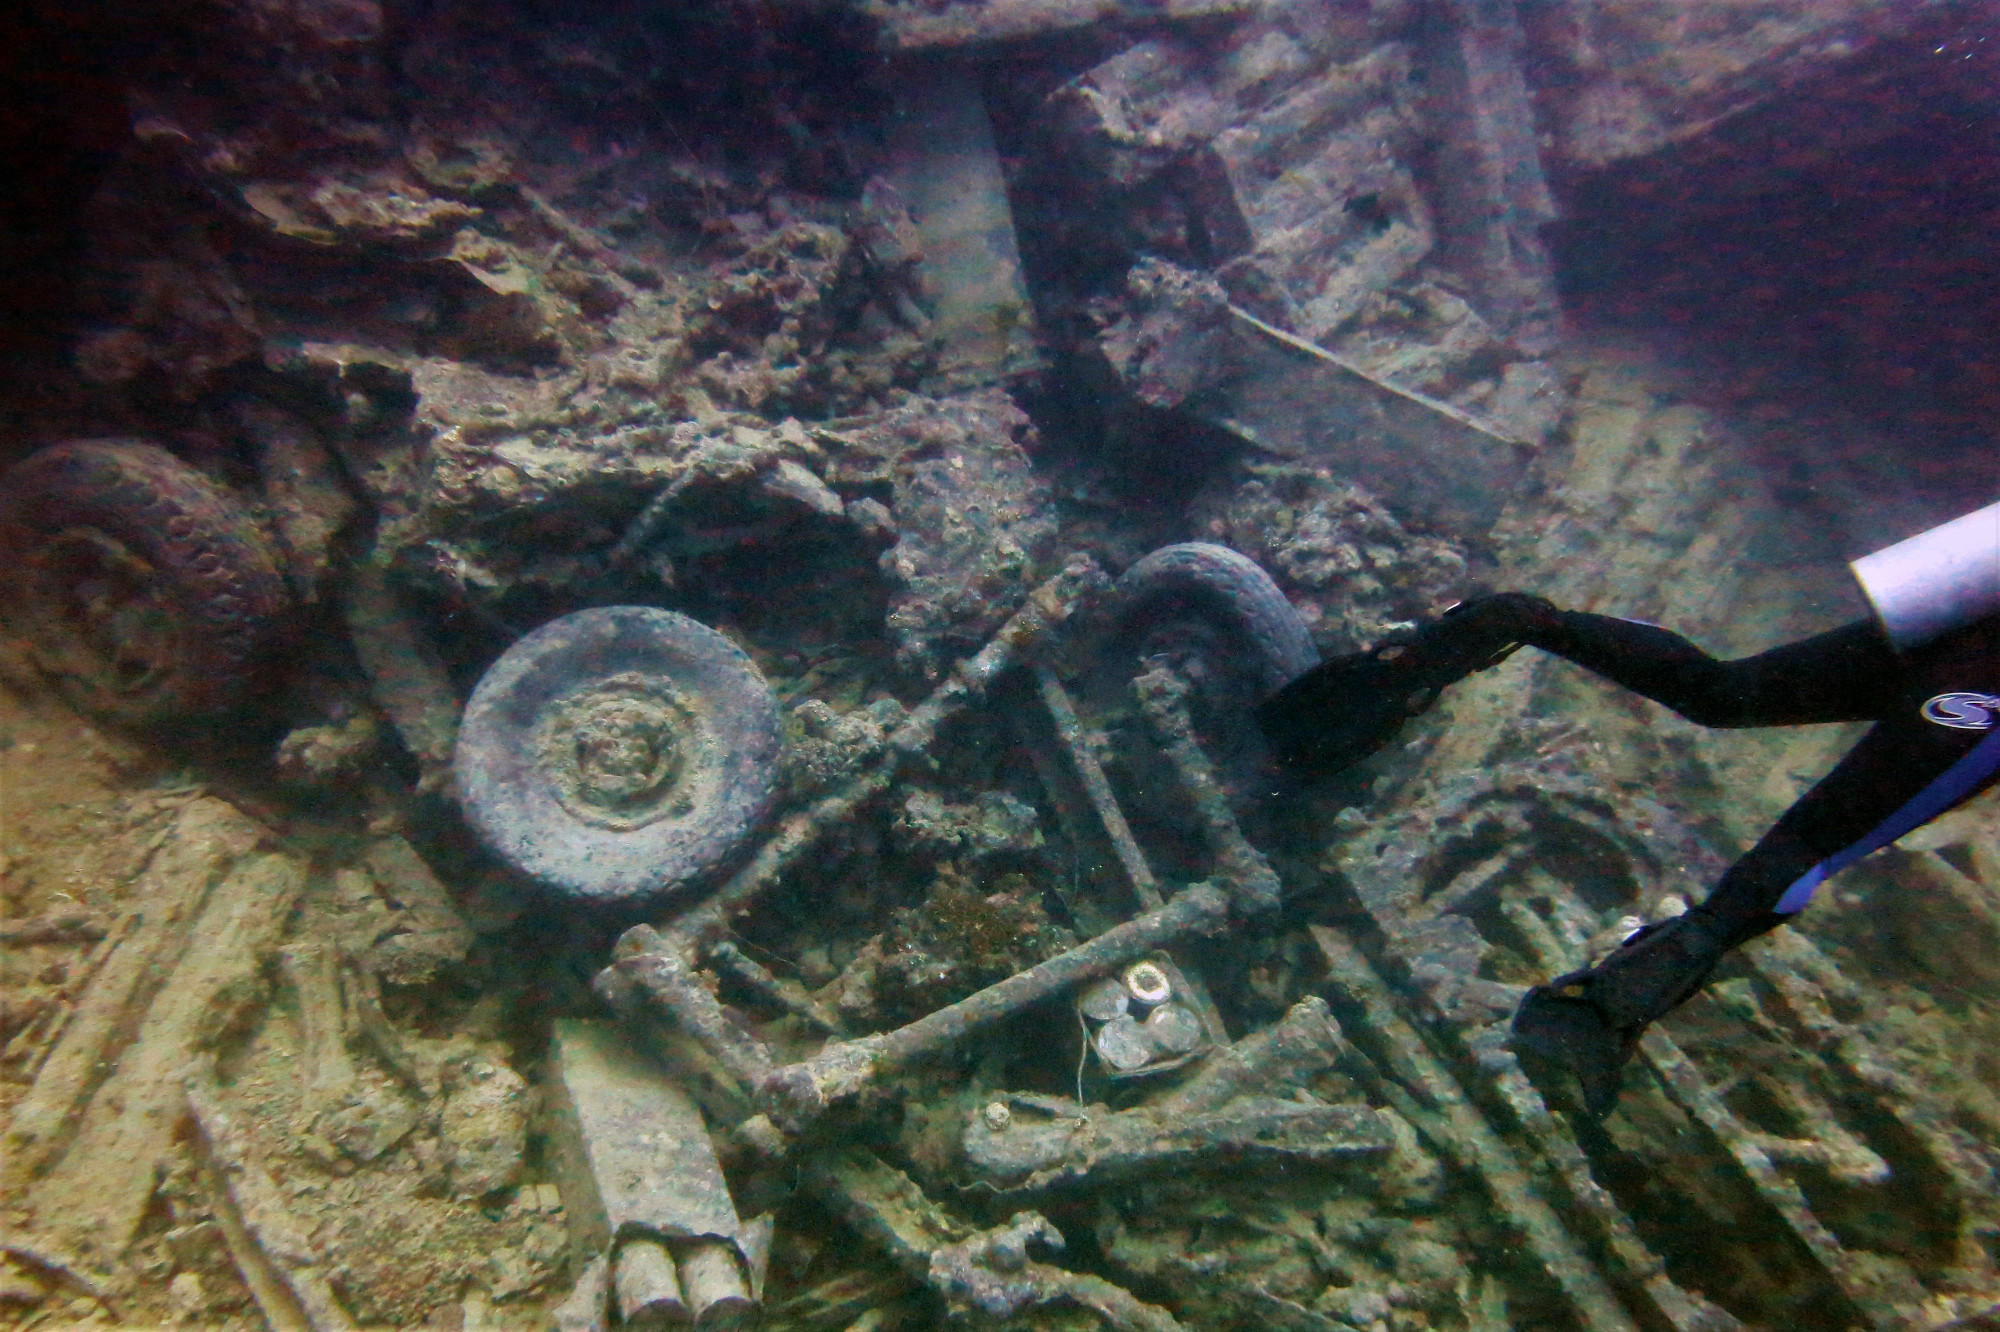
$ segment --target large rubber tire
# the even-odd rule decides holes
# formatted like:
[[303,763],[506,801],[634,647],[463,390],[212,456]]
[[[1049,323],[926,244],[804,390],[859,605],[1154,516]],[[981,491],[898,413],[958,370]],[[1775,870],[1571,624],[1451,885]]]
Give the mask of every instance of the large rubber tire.
[[1252,674],[1266,696],[1319,663],[1306,623],[1265,571],[1245,555],[1214,543],[1177,543],[1153,551],[1132,565],[1117,581],[1114,592],[1119,613],[1128,620],[1142,613],[1147,604],[1165,601],[1188,604],[1228,627],[1251,653]]
[[464,814],[487,847],[536,880],[571,897],[606,903],[641,901],[698,884],[731,858],[768,815],[776,789],[781,733],[776,701],[753,661],[727,638],[684,615],[647,607],[604,607],[577,612],[540,627],[510,648],[483,676],[466,707],[453,764]]
[[74,440],[42,450],[0,475],[0,627],[71,700],[96,715],[128,724],[151,725],[217,717],[239,702],[257,680],[284,625],[290,603],[275,550],[259,524],[224,489],[157,446],[133,439]]

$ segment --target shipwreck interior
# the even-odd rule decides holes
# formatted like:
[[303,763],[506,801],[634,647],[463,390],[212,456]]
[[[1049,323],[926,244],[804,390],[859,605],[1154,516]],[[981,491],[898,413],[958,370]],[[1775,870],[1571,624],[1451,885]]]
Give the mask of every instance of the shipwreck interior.
[[1286,770],[1255,713],[1287,681],[1500,588],[1677,629],[1721,656],[1746,655],[1865,614],[1845,562],[2000,494],[2000,11],[1990,2],[1351,0],[620,0],[235,0],[114,6],[30,1],[0,21],[0,1327],[987,1329],[1347,1332],[1970,1332],[2000,1322],[2000,812],[1973,801],[1847,871],[1639,1040],[1610,1117],[1515,1055],[1507,1023],[1526,992],[1686,909],[1854,742],[1858,726],[1709,731],[1534,650],[1502,651],[1355,727],[1368,754],[1331,776]]

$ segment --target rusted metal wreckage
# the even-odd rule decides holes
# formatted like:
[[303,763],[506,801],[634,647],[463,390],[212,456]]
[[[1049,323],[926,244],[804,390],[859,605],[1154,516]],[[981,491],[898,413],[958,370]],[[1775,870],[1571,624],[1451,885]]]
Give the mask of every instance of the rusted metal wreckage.
[[[1064,1097],[996,1094],[967,1117],[960,1142],[981,1210],[1135,1186],[1182,1170],[1282,1163],[1359,1171],[1350,1188],[1365,1196],[1429,1156],[1474,1182],[1571,1322],[1592,1332],[1658,1327],[1711,1332],[1786,1316],[1877,1329],[1979,1327],[2000,1312],[1983,1240],[2000,1216],[1990,1145],[1853,1023],[1863,990],[1800,934],[1747,951],[1742,969],[1641,1047],[1651,1084],[1615,1140],[1528,1080],[1503,1041],[1522,978],[1574,968],[1628,922],[1698,888],[1715,861],[1657,805],[1608,796],[1552,758],[1449,780],[1336,857],[1359,911],[1353,928],[1312,925],[1324,981],[1271,1028],[1231,1038],[1181,946],[1199,936],[1260,929],[1280,903],[1280,874],[1246,837],[1182,704],[1187,685],[1159,668],[1135,681],[1141,710],[1212,855],[1207,879],[1165,893],[1052,665],[1052,641],[1097,577],[1078,560],[917,709],[874,765],[790,820],[714,899],[625,937],[597,987],[641,1028],[664,1024],[678,1077],[692,1078],[728,1153],[789,1172],[958,1316],[994,1319],[1052,1303],[1091,1309],[1108,1327],[1162,1329],[1183,1324],[1106,1281],[1059,1267],[1060,1233],[1032,1210],[980,1232],[953,1207],[968,1194],[935,1198],[872,1150],[832,1131],[859,1102],[912,1092],[896,1075],[963,1056],[1002,1021],[1039,1009],[1152,957],[1203,1019],[1199,1052],[1175,1085],[1114,1113]],[[830,1040],[811,1057],[784,1063],[717,998],[719,980],[760,971],[729,943],[727,923],[811,854],[818,838],[927,754],[941,722],[984,701],[1006,671],[1030,671],[1047,720],[1033,726],[1051,799],[1092,848],[1109,848],[1132,918],[1081,945],[891,1032]],[[592,1274],[575,1326],[604,1326],[612,1305],[635,1307],[617,1256]],[[775,1326],[837,1326],[835,1291],[766,1312]],[[1277,1325],[1334,1329],[1351,1325],[1273,1296],[1249,1294]],[[1345,1073],[1366,1098],[1326,1103],[1300,1088],[1328,1068]],[[823,1030],[835,1023],[764,972],[765,993]],[[1721,1262],[1689,1246],[1727,1228],[1738,1237]],[[613,1243],[656,1233],[635,1225]]]
[[[1603,791],[1565,765],[1559,746],[1534,759],[1440,782],[1395,816],[1335,833],[1322,871],[1347,894],[1347,925],[1311,924],[1322,982],[1264,1031],[1229,1033],[1187,948],[1195,938],[1264,928],[1287,895],[1285,879],[1248,836],[1186,709],[1187,681],[1160,667],[1132,682],[1138,708],[1209,859],[1207,877],[1170,892],[1154,869],[1062,676],[1059,642],[1097,576],[1077,560],[909,717],[874,764],[797,815],[710,901],[624,937],[598,991],[639,1025],[665,1026],[680,1075],[704,1084],[719,1136],[761,1169],[780,1164],[959,1319],[993,1321],[1052,1304],[1088,1309],[1108,1327],[1162,1329],[1183,1324],[1102,1278],[1056,1266],[1063,1237],[1042,1213],[1022,1211],[982,1231],[952,1207],[977,1192],[975,1211],[1118,1191],[1216,1163],[1312,1166],[1363,1198],[1439,1162],[1468,1181],[1520,1250],[1538,1326],[1714,1332],[1751,1325],[1943,1330],[1995,1325],[2000,1297],[1989,1241],[2000,1218],[1992,1134],[1863,1031],[1864,988],[1803,935],[1785,932],[1755,949],[1681,1021],[1647,1034],[1639,1054],[1651,1076],[1628,1125],[1594,1126],[1560,1090],[1535,1086],[1505,1046],[1505,1023],[1527,982],[1581,966],[1634,926],[1703,891],[1720,864],[1660,806]],[[1303,107],[1288,102],[1235,129],[1166,105],[1195,70],[1172,40],[1141,43],[1070,83],[1054,99],[1078,155],[1121,191],[1176,163],[1226,256],[1211,279],[1142,264],[1100,352],[1135,400],[1201,414],[1269,456],[1313,455],[1430,522],[1473,533],[1492,525],[1528,446],[1515,431],[1394,383],[1312,341],[1447,233],[1528,382],[1554,337],[1557,302],[1537,228],[1552,217],[1511,5],[1450,4],[1450,90],[1464,111],[1444,148],[1455,184],[1433,211],[1391,160],[1360,211],[1373,222],[1333,264],[1285,250],[1341,231],[1297,226],[1302,172],[1346,180],[1330,205],[1355,212],[1354,161],[1296,162]],[[729,926],[836,825],[923,759],[948,716],[981,703],[1008,670],[1029,673],[1047,722],[1016,719],[1078,854],[1108,852],[1130,919],[1069,950],[895,1030],[850,1039],[809,994],[763,970],[729,940]],[[964,1174],[943,1197],[832,1128],[909,1087],[901,1074],[965,1056],[998,1025],[1067,998],[1101,1076],[1165,1066],[1169,1086],[1114,1111],[1064,1096],[998,1093],[968,1113],[958,1140]],[[887,27],[904,49],[1019,39],[1070,9],[996,6],[907,13],[885,4]],[[1351,1330],[1388,1306],[1308,1307],[1246,1279],[1204,1308],[1245,1325]],[[1337,159],[1343,120],[1397,137],[1390,74],[1363,60],[1317,91]],[[741,1024],[716,994],[727,976],[830,1037],[816,1053],[787,1063]],[[778,1326],[838,1326],[863,1306],[827,1290],[766,1312]],[[615,1258],[573,1312],[580,1327],[630,1304]],[[1138,1036],[1170,995],[1193,1034],[1149,1046]],[[1301,1088],[1330,1069],[1363,1094],[1329,1103]],[[1491,1300],[1466,1304],[1467,1327],[1506,1327]],[[1978,897],[1967,876],[1939,863],[1961,897]],[[1966,908],[2000,938],[1991,904]]]
[[[863,768],[779,825],[717,895],[625,936],[597,987],[626,1021],[558,1023],[550,1063],[550,1154],[576,1245],[592,1257],[557,1316],[562,1327],[736,1326],[760,1314],[774,1206],[796,1185],[885,1257],[889,1271],[866,1282],[848,1276],[761,1309],[764,1326],[809,1329],[948,1313],[972,1326],[1055,1308],[1150,1332],[1226,1317],[1321,1330],[1364,1326],[1186,1257],[1215,1302],[1177,1316],[1095,1271],[1063,1266],[1064,1236],[1044,1211],[1197,1191],[1276,1171],[1364,1209],[1396,1209],[1399,1191],[1488,1217],[1501,1247],[1463,1256],[1484,1283],[1501,1282],[1540,1325],[1600,1330],[1801,1325],[1934,1330],[1990,1326],[2000,1302],[1986,1242],[2000,1219],[1991,1137],[2000,1113],[1929,1082],[1863,1024],[1871,989],[1796,932],[1758,944],[1705,996],[1647,1038],[1620,1117],[1597,1129],[1559,1089],[1537,1088],[1504,1046],[1504,1026],[1524,981],[1568,968],[1709,880],[1716,862],[1662,807],[1583,777],[1559,738],[1533,758],[1439,781],[1382,819],[1338,823],[1317,866],[1258,850],[1189,714],[1187,681],[1157,665],[1132,682],[1135,710],[1175,789],[1122,794],[1072,696],[1066,640],[1090,633],[1107,584],[1087,559],[1047,581],[982,651],[962,661]],[[858,1038],[797,982],[772,975],[736,944],[729,929],[787,876],[809,871],[821,840],[935,754],[941,727],[1003,699],[1112,920],[1097,936],[902,1027]],[[180,1069],[197,1001],[230,978],[114,936],[110,978],[138,982],[135,959],[166,959],[161,996],[106,1095],[91,1097],[77,1061],[109,1049],[112,985],[62,1032],[28,1106],[87,1104],[36,1196],[81,1177],[91,1143],[163,1134],[185,1095],[222,1236],[259,1304],[279,1327],[349,1326],[320,1264],[201,1062]],[[895,1163],[876,1137],[849,1131],[897,1100],[934,1100],[933,1069],[957,1067],[1021,1019],[1075,1037],[1095,1062],[1091,1098],[990,1089],[959,1107],[956,1179]],[[343,1007],[384,1068],[404,1064],[357,976],[336,975],[330,951],[292,943],[277,956],[313,1056],[317,1133],[395,1134],[342,1050]],[[1318,980],[1267,1028],[1231,1032],[1207,995],[1195,941],[1265,934],[1307,894],[1333,895],[1310,910]],[[232,936],[271,938],[299,872],[206,801],[181,818],[216,823],[210,856],[235,863],[203,917],[234,920]],[[1179,808],[1207,853],[1201,880],[1173,888],[1134,827],[1133,799]],[[1970,929],[2000,938],[1987,887],[1993,858],[1911,854]],[[1138,1080],[1106,1034],[1141,1007],[1195,1014],[1193,1042],[1152,1047]],[[787,1058],[718,995],[725,980],[828,1039]],[[151,1183],[137,1176],[96,1184],[74,1216],[92,1227],[135,1224]],[[94,1232],[12,1250],[69,1261],[68,1280],[87,1288]],[[1497,1328],[1510,1303],[1480,1283],[1462,1321]],[[408,878],[415,855],[395,838],[375,848],[374,872]],[[168,914],[140,926],[141,941],[185,936],[188,920]],[[14,1121],[17,1170],[32,1141],[33,1112]],[[1389,1296],[1356,1280],[1348,1307]]]
[[[1537,1325],[1717,1332],[1750,1324],[1941,1330],[1994,1325],[2000,1296],[1989,1239],[2000,1225],[1992,1132],[1902,1067],[1857,1023],[1866,992],[1803,935],[1782,932],[1640,1050],[1652,1078],[1629,1127],[1599,1128],[1528,1078],[1505,1045],[1505,1022],[1527,981],[1581,966],[1626,930],[1702,890],[1718,864],[1659,806],[1605,794],[1551,754],[1441,782],[1381,824],[1335,832],[1324,870],[1350,895],[1347,925],[1311,924],[1322,982],[1266,1030],[1231,1034],[1192,960],[1192,940],[1265,927],[1287,896],[1285,877],[1251,841],[1187,711],[1188,682],[1161,666],[1133,681],[1136,704],[1209,860],[1207,877],[1170,892],[1152,865],[1063,678],[1061,641],[1104,588],[1094,565],[1079,556],[911,713],[863,769],[785,821],[711,899],[624,936],[596,988],[625,1018],[627,1077],[657,1085],[643,1142],[674,1142],[702,1177],[620,1211],[606,1202],[626,1118],[570,1113],[564,1186],[602,1246],[561,1315],[566,1328],[656,1321],[727,1327],[759,1298],[769,1220],[737,1221],[702,1124],[748,1179],[792,1178],[891,1260],[901,1284],[810,1292],[764,1312],[773,1327],[834,1327],[902,1300],[940,1300],[955,1321],[988,1322],[1064,1305],[1120,1329],[1175,1329],[1180,1320],[1100,1276],[1061,1267],[1063,1236],[1041,1212],[1004,1208],[1128,1189],[1192,1168],[1306,1165],[1364,1199],[1440,1166],[1466,1179],[1512,1240]],[[1213,280],[1135,269],[1126,323],[1105,333],[1100,350],[1136,400],[1194,411],[1272,457],[1305,455],[1361,478],[1409,514],[1463,532],[1489,528],[1515,482],[1528,441],[1504,419],[1483,419],[1394,382],[1314,342],[1446,235],[1522,373],[1509,390],[1531,395],[1556,322],[1552,275],[1536,229],[1551,217],[1512,6],[1451,3],[1447,92],[1464,110],[1444,147],[1454,187],[1430,206],[1393,159],[1355,170],[1363,129],[1393,147],[1410,125],[1375,54],[1186,154],[1144,116],[1191,74],[1174,43],[1142,43],[1065,86],[1072,142],[1121,190],[1176,160],[1225,255]],[[1029,675],[1046,720],[1016,719],[1077,854],[1108,850],[1128,918],[1083,943],[896,1029],[856,1038],[798,983],[772,975],[733,942],[731,925],[811,856],[820,839],[925,761],[947,721],[987,702],[1008,673]],[[1116,1111],[1057,1095],[996,1093],[969,1112],[958,1137],[965,1175],[943,1196],[839,1130],[862,1108],[910,1094],[912,1072],[964,1057],[1004,1023],[1073,1003],[1086,1057],[1104,1078],[1166,1071]],[[1018,39],[1104,16],[1068,6],[883,6],[878,16],[903,52]],[[932,285],[966,294],[968,338],[992,337],[986,314],[1023,296],[1001,206],[969,213],[970,252]],[[1206,1308],[1257,1325],[1350,1330],[1387,1305],[1307,1306],[1246,1279]],[[725,977],[828,1038],[814,1054],[786,1061],[718,997]],[[1344,182],[1323,202],[1369,224],[1298,228],[1301,172]],[[966,145],[978,197],[996,197],[991,144],[977,126],[950,136]],[[558,1068],[586,1069],[607,1034],[559,1030]],[[955,107],[978,94],[959,68],[925,85]],[[595,1096],[591,1075],[559,1073],[557,1101],[575,1108]],[[1502,1327],[1506,1299],[1467,1301],[1467,1327]],[[1326,1102],[1302,1087],[1331,1069],[1360,1094]],[[1332,126],[1319,161],[1293,161],[1313,117]],[[1004,345],[960,349],[992,370],[1015,351]],[[1349,234],[1339,256],[1289,252]],[[917,150],[908,188],[937,190]],[[1177,6],[1166,17],[1200,17],[1228,6]],[[2000,937],[1991,906],[1967,908]]]
[[[1343,1332],[1383,1322],[1396,1282],[1367,1280],[1327,1233],[1315,1237],[1347,1293],[1309,1305],[1201,1253],[1144,1272],[1101,1234],[1109,1260],[1063,1266],[1064,1235],[1038,1207],[1119,1200],[1181,1176],[1298,1168],[1365,1208],[1452,1176],[1507,1249],[1456,1258],[1460,1324],[1722,1332],[1748,1324],[1936,1331],[1999,1325],[1999,1108],[1930,1085],[1862,1022],[1871,991],[1802,934],[1782,932],[1754,948],[1686,1014],[1647,1035],[1623,1120],[1593,1127],[1560,1090],[1533,1084],[1504,1045],[1505,1023],[1526,982],[1582,965],[1626,929],[1705,889],[1718,865],[1662,808],[1581,777],[1561,750],[1436,782],[1389,815],[1337,824],[1315,862],[1261,851],[1190,714],[1188,680],[1157,663],[1132,683],[1132,703],[1172,789],[1142,797],[1184,815],[1206,873],[1163,876],[1077,702],[1068,639],[1090,634],[1107,580],[1077,556],[904,717],[858,770],[784,817],[711,897],[625,935],[595,985],[622,1023],[558,1023],[550,1062],[551,1154],[583,1270],[556,1320],[565,1327],[887,1326],[937,1307],[975,1325],[1056,1307],[1148,1332],[1191,1323],[1098,1273],[1126,1267],[1168,1293],[1208,1285],[1202,1321]],[[1407,147],[1417,121],[1396,99],[1396,53],[1363,55],[1241,125],[1157,114],[1191,75],[1181,46],[1142,41],[1069,83],[1051,99],[1078,157],[1123,191],[1173,167],[1219,250],[1214,275],[1134,270],[1127,307],[1096,348],[1135,400],[1198,414],[1272,457],[1305,457],[1363,479],[1407,513],[1475,534],[1498,516],[1526,445],[1516,428],[1438,401],[1321,345],[1359,301],[1401,276],[1448,231],[1521,372],[1510,391],[1531,395],[1554,316],[1553,282],[1534,230],[1550,213],[1511,5],[1447,4],[1454,196],[1427,201],[1391,150]],[[732,930],[842,826],[931,759],[946,725],[1002,695],[1077,858],[1112,870],[1097,887],[1112,923],[1087,940],[898,1028],[855,1037],[820,998],[756,961]],[[274,942],[301,872],[243,828],[221,827],[211,859],[233,869],[209,899],[157,866],[158,893],[190,898],[106,940],[92,997],[61,1032],[13,1126],[11,1164],[55,1214],[96,1141],[155,1149],[179,1103],[191,1108],[204,1176],[230,1250],[273,1326],[339,1328],[348,1318],[202,1070],[181,1076],[199,1002],[234,978],[179,964],[195,910],[260,944]],[[982,1091],[955,1133],[961,1178],[937,1180],[842,1132],[1023,1018],[1072,1030],[1104,1104],[1043,1092]],[[943,198],[975,181],[960,231],[970,257],[932,278],[961,295],[962,357],[990,375],[1019,352],[993,314],[1025,304],[992,145],[962,66],[912,91],[909,108],[944,107],[961,174],[914,149],[902,188]],[[319,1132],[394,1133],[352,1077],[342,1022],[421,1095],[367,986],[328,953],[293,944],[278,956],[314,1057]],[[447,764],[456,699],[371,565],[347,592],[356,643],[381,699],[432,780]],[[1197,941],[1260,932],[1311,896],[1333,901],[1306,925],[1316,982],[1261,1031],[1232,1032],[1204,982]],[[1234,3],[910,5],[870,4],[899,53],[1019,40],[1098,21],[1226,17]],[[793,1182],[883,1255],[892,1271],[870,1284],[846,1279],[765,1306],[772,1210]],[[2000,942],[1994,863],[1922,862],[1972,927]],[[136,1226],[152,1184],[95,1184],[62,1251],[89,1254],[93,1231]],[[723,1000],[724,985],[752,993],[824,1043],[791,1058]],[[398,840],[378,852],[381,877],[406,876],[416,854]],[[135,1036],[119,1024],[155,988],[168,998]],[[173,1055],[129,1060],[101,1096],[98,1073],[128,1047]],[[1349,221],[1299,227],[1301,198]],[[954,238],[926,237],[934,264]]]

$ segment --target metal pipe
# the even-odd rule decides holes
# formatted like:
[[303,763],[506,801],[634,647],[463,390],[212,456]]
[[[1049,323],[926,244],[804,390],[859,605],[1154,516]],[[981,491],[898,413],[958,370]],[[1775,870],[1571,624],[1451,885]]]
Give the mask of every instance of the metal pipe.
[[1042,699],[1077,774],[1125,872],[1126,878],[1143,910],[1158,909],[1164,900],[1157,881],[1123,814],[1102,767],[1087,740],[1073,702],[1052,669],[1038,663],[1034,672]]
[[1167,904],[897,1030],[851,1042],[832,1043],[809,1060],[776,1069],[762,1083],[759,1098],[765,1112],[781,1128],[795,1137],[836,1105],[850,1099],[882,1075],[957,1046],[976,1031],[1187,935],[1212,932],[1228,921],[1229,897],[1210,884],[1195,884]]

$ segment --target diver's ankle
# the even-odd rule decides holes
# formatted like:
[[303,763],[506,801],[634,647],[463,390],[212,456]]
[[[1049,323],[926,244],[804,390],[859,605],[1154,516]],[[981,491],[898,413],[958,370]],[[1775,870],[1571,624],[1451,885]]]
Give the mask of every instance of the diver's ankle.
[[1443,620],[1462,619],[1478,622],[1487,632],[1528,644],[1559,626],[1561,613],[1550,601],[1538,595],[1513,590],[1480,595],[1461,602],[1444,613]]
[[1370,652],[1375,661],[1385,664],[1407,663],[1422,673],[1431,689],[1440,689],[1478,671],[1497,665],[1519,647],[1542,637],[1545,629],[1557,623],[1558,611],[1544,599],[1530,594],[1510,592],[1481,595],[1451,606],[1436,619],[1389,637]]
[[1569,989],[1599,1012],[1609,1027],[1635,1032],[1684,1003],[1701,989],[1729,946],[1726,923],[1697,907],[1687,912],[1647,926],[1626,939],[1617,950],[1586,971],[1558,980],[1555,985]]

